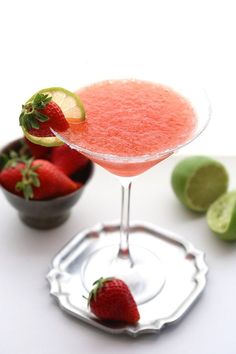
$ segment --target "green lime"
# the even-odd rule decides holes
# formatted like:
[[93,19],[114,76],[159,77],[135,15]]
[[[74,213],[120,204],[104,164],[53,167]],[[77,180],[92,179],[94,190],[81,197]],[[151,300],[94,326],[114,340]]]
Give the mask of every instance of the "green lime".
[[[46,88],[39,91],[32,96],[28,101],[32,100],[36,94],[41,93],[47,94],[52,97],[52,101],[54,101],[61,109],[69,123],[77,123],[85,120],[85,111],[82,103],[79,97],[75,94],[63,88],[59,87],[53,87],[49,88]],[[64,143],[56,137],[42,137],[32,135],[28,132],[22,127],[24,135],[28,138],[27,139],[36,144],[50,147],[62,145]]]
[[192,156],[194,157],[185,158],[177,164],[172,173],[171,182],[174,192],[178,198],[185,206],[194,211],[201,212],[205,212],[212,203],[221,195],[227,191],[228,185],[228,174],[224,166],[219,162],[209,157],[203,156]]
[[35,136],[29,133],[22,127],[23,132],[25,137],[33,143],[35,144],[44,146],[49,147],[53,147],[63,145],[64,143],[59,139],[55,136],[56,137],[41,137]]
[[216,200],[209,208],[207,214],[207,222],[211,230],[215,232],[221,239],[228,241],[236,241],[236,191],[232,191],[223,195]]

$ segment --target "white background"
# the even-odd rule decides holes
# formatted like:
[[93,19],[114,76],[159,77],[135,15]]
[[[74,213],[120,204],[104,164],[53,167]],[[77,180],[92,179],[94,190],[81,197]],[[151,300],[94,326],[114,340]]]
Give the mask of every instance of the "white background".
[[185,77],[198,78],[207,91],[212,105],[212,120],[206,132],[197,140],[185,149],[184,153],[234,154],[236,150],[234,123],[236,116],[235,91],[236,73],[235,69],[236,61],[235,43],[236,23],[235,0],[230,0],[191,0],[118,0],[85,0],[17,1],[9,0],[1,3],[0,12],[1,51],[0,80],[1,114],[0,142],[5,143],[8,139],[17,137],[21,134],[18,124],[18,117],[22,103],[36,91],[44,87],[59,86],[74,90],[81,86],[85,82],[110,77],[118,73],[126,77],[137,73],[141,76],[151,72],[156,81],[158,71],[182,72]]
[[[37,90],[49,86],[61,86],[74,91],[86,81],[93,81],[119,73],[127,77],[136,73],[144,74],[148,72],[155,76],[158,71],[179,72],[190,79],[196,76],[208,93],[212,107],[212,121],[201,137],[182,150],[186,154],[198,153],[220,155],[234,155],[236,151],[235,126],[236,112],[236,56],[235,47],[236,19],[235,0],[196,0],[116,0],[66,0],[16,1],[8,0],[0,3],[0,34],[1,38],[0,71],[0,98],[1,108],[0,141],[1,145],[21,135],[18,120],[21,104]],[[70,221],[61,228],[44,235],[23,226],[17,218],[15,212],[1,195],[1,227],[4,226],[0,250],[1,277],[0,354],[56,354],[87,352],[116,353],[175,353],[232,354],[236,353],[235,332],[235,247],[222,244],[210,234],[204,219],[193,216],[181,209],[170,190],[168,177],[172,166],[171,161],[166,170],[158,166],[138,179],[133,201],[132,216],[160,224],[161,226],[175,229],[207,253],[210,269],[208,290],[198,304],[179,326],[166,332],[158,338],[154,337],[143,338],[133,341],[123,337],[114,337],[93,330],[62,314],[48,296],[48,289],[44,280],[51,258],[78,229],[89,226],[98,220],[114,218],[119,214],[119,187],[108,174],[99,169],[86,194],[76,208]],[[231,173],[235,177],[232,157],[227,163]],[[101,209],[100,199],[104,197],[104,204]],[[147,192],[143,188],[146,182],[149,186]],[[106,189],[103,183],[106,178]],[[160,197],[163,203],[158,203]]]

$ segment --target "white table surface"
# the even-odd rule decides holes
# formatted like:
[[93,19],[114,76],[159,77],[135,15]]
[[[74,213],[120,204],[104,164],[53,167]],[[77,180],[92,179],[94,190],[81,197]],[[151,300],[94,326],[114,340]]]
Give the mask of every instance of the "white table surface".
[[[19,219],[15,211],[0,192],[0,277],[1,281],[0,322],[0,354],[41,354],[114,353],[185,354],[236,354],[235,320],[236,316],[236,282],[235,278],[236,260],[236,244],[229,244],[219,240],[209,231],[204,217],[190,212],[180,205],[172,192],[169,181],[171,171],[177,160],[182,156],[173,157],[141,175],[135,182],[133,188],[131,217],[148,221],[176,232],[191,241],[196,247],[205,251],[209,268],[208,283],[203,294],[191,310],[178,324],[165,329],[158,335],[145,335],[135,339],[125,336],[112,336],[87,325],[62,311],[49,293],[49,288],[45,276],[49,269],[51,260],[57,251],[80,230],[102,220],[112,220],[118,217],[120,210],[120,190],[116,179],[100,167],[96,168],[94,176],[78,204],[74,207],[70,219],[61,227],[48,231],[38,231],[25,226]],[[236,157],[220,158],[230,171],[231,181],[230,188],[236,188]]]

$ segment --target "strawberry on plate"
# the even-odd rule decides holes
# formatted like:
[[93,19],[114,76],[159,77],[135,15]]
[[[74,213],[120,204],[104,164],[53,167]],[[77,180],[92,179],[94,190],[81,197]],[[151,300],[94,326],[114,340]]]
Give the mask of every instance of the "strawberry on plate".
[[17,161],[10,165],[7,165],[0,173],[0,183],[4,188],[13,193],[22,196],[26,199],[45,200],[69,194],[78,189],[81,185],[73,181],[62,172],[58,168],[48,161],[40,159],[35,160],[29,159],[28,161],[22,162]]
[[115,321],[119,321],[131,324],[134,324],[138,321],[140,317],[138,309],[134,299],[128,287],[125,282],[119,279],[115,278],[101,278],[94,283],[95,286],[90,293],[88,303],[92,312],[99,318],[103,320]]
[[67,175],[70,176],[79,170],[86,166],[89,161],[89,159],[75,150],[70,148],[68,145],[61,145],[63,146],[53,147],[50,156],[50,161],[55,165],[62,171]]

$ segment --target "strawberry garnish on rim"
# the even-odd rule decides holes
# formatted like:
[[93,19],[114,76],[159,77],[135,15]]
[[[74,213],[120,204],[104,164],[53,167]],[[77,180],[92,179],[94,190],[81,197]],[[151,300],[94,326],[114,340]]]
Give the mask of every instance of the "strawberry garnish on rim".
[[51,128],[57,131],[64,131],[68,129],[69,125],[60,107],[54,102],[49,94],[45,93],[38,93],[24,105],[22,107],[22,111],[19,118],[21,126],[28,132],[32,135],[42,137],[50,137],[55,135],[51,132]]

